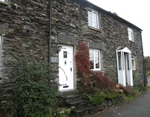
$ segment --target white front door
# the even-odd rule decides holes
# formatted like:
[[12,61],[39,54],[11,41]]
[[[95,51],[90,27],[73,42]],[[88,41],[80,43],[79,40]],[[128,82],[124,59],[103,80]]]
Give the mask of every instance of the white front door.
[[128,85],[133,86],[133,75],[132,70],[131,55],[131,51],[127,48],[125,48],[121,50],[117,50],[117,64],[118,68],[117,66],[118,70],[118,83],[123,85],[124,86]]
[[74,90],[74,86],[73,71],[73,47],[71,46],[62,45],[62,48],[60,52],[59,53],[59,84],[60,84],[59,89],[60,93],[62,91],[65,91]]
[[124,61],[125,73],[126,85],[130,85],[130,69],[131,71],[129,60],[130,62],[129,58],[129,54],[128,53],[124,53]]

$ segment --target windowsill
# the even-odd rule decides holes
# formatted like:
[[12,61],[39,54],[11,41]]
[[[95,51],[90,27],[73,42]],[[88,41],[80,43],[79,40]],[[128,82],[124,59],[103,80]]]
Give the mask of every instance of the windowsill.
[[101,69],[89,69],[92,71],[101,71]]
[[94,70],[90,69],[90,71],[95,72],[102,72],[104,76],[105,71],[101,70]]
[[8,2],[4,2],[0,1],[0,6],[8,6]]
[[96,28],[89,26],[88,25],[89,29],[90,29],[101,32],[100,28]]
[[133,40],[129,40],[129,42],[134,42],[132,43],[136,42]]

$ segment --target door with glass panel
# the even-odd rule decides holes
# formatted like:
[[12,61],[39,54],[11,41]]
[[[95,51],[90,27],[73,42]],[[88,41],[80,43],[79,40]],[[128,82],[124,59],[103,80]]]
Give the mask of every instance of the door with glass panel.
[[121,49],[116,51],[117,57],[117,61],[118,77],[118,83],[124,85],[122,86],[126,86],[128,85],[133,86],[133,79],[132,66],[131,51],[127,48],[123,48],[125,49]]
[[74,90],[74,84],[73,69],[73,47],[71,46],[62,45],[62,48],[60,52],[59,53],[59,84],[60,84],[59,89],[60,93],[62,91],[64,91]]

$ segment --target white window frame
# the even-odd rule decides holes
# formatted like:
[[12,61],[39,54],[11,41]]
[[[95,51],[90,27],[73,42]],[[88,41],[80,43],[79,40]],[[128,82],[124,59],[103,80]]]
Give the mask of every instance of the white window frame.
[[0,2],[5,2],[5,0],[0,0]]
[[129,40],[134,42],[134,36],[133,29],[128,27],[128,36]]
[[136,64],[135,57],[133,55],[131,59],[132,61],[132,70],[136,70]]
[[[93,49],[89,49],[89,57],[90,55],[90,50],[94,51],[94,69],[92,69],[90,70],[97,71],[101,70],[101,52],[99,50]],[[99,52],[99,68],[96,68],[95,63],[95,52]]]
[[[99,29],[99,16],[97,11],[92,10],[88,10],[88,26],[96,29]],[[94,12],[96,15],[96,19],[95,19],[97,24],[96,25],[95,27],[94,24]],[[90,11],[92,15],[91,18],[92,19],[90,19],[89,15]],[[91,23],[90,25],[89,18],[91,21]]]

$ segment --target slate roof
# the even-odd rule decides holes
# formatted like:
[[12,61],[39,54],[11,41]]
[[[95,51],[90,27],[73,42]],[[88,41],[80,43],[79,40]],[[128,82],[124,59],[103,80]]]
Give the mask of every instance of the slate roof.
[[115,13],[111,13],[110,11],[106,11],[106,10],[94,4],[87,0],[72,0],[77,3],[85,6],[90,7],[98,11],[99,11],[103,12],[112,17],[121,22],[126,24],[130,27],[136,28],[137,29],[141,31],[143,31],[143,30],[130,22],[120,17]]

